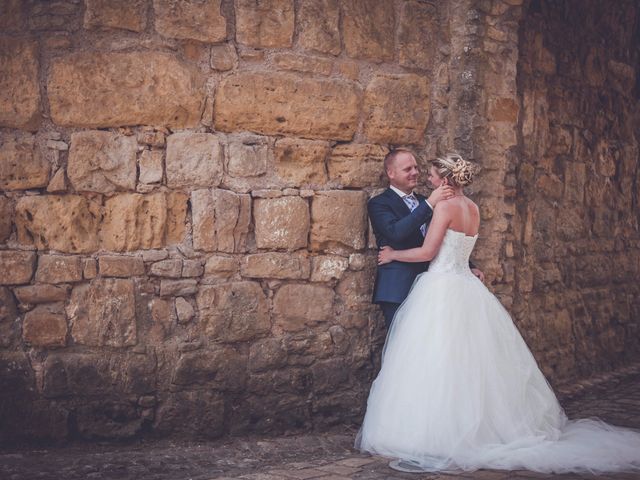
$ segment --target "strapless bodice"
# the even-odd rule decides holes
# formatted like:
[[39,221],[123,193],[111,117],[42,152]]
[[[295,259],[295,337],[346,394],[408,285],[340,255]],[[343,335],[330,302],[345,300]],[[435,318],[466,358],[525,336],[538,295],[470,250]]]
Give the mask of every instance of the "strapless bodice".
[[429,272],[471,273],[469,267],[469,258],[479,235],[469,236],[462,232],[447,229],[440,248],[436,256],[430,263],[429,268]]

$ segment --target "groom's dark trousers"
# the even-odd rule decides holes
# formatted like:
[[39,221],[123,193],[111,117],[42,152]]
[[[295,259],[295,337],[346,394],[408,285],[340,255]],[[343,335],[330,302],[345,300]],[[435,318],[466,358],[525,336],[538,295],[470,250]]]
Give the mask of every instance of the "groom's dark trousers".
[[[422,245],[424,238],[420,230],[422,224],[430,222],[433,213],[424,196],[415,194],[419,204],[412,212],[399,195],[389,188],[382,193],[370,199],[368,203],[368,212],[375,236],[378,248],[389,246],[397,250],[415,248]],[[425,271],[428,266],[428,262],[420,263],[394,262],[377,267],[372,302],[380,305],[385,319],[385,325],[389,328],[396,311],[400,305],[406,298],[417,275]]]

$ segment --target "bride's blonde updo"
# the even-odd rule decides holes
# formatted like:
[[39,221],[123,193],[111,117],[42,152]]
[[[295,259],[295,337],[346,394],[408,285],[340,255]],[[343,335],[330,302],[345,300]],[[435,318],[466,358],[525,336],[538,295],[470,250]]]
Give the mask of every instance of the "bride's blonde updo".
[[470,185],[476,172],[476,168],[473,164],[463,159],[458,153],[448,153],[443,157],[439,157],[435,160],[431,162],[441,178],[447,178],[452,186],[464,187]]

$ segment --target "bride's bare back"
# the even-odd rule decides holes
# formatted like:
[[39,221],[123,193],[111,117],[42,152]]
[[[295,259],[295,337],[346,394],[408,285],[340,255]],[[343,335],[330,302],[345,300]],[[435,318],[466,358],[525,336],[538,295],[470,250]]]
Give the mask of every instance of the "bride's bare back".
[[444,215],[449,217],[449,221],[448,228],[463,233],[470,236],[474,236],[478,233],[480,220],[479,209],[477,205],[471,200],[464,196],[456,196],[447,200],[441,201],[436,207],[434,215]]

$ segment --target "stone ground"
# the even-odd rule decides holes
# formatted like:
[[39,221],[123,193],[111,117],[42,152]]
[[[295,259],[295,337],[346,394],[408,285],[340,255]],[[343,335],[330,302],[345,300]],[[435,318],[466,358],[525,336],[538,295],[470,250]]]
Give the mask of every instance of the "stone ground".
[[[323,480],[464,479],[501,480],[514,479],[640,479],[640,474],[621,474],[601,476],[568,474],[552,476],[523,471],[494,471],[484,470],[471,473],[430,475],[424,474],[404,474],[388,469],[387,459],[363,455],[353,450],[352,445],[356,430],[353,426],[326,432],[282,437],[255,437],[229,438],[211,442],[147,441],[128,444],[84,444],[42,449],[26,448],[0,450],[0,478],[4,480],[134,480],[217,480],[232,479],[257,480]],[[587,382],[559,392],[566,410],[570,418],[597,416],[611,423],[640,429],[640,369],[634,368],[626,373],[595,382]]]

